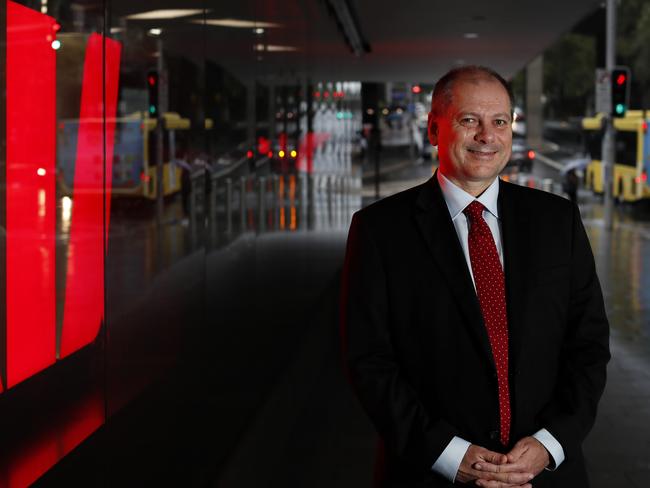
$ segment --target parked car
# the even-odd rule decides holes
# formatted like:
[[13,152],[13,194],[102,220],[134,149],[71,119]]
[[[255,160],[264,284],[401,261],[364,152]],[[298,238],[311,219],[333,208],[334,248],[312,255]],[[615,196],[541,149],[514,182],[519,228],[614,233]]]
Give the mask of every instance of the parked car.
[[528,172],[532,171],[532,167],[535,159],[535,152],[527,143],[525,138],[514,135],[512,143],[512,151],[508,166],[517,166],[519,170]]

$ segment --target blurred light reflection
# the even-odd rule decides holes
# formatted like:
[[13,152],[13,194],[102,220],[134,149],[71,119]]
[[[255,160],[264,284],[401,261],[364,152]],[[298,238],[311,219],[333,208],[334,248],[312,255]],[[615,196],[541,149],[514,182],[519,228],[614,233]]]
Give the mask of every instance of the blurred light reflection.
[[65,195],[62,199],[62,215],[61,215],[64,231],[66,234],[69,229],[70,222],[72,213],[72,199]]

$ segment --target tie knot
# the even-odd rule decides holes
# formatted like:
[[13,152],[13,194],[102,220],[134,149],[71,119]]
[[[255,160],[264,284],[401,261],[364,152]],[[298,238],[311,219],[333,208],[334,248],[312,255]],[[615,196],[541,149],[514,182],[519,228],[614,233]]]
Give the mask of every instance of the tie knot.
[[485,208],[483,204],[476,200],[475,200],[467,206],[462,212],[469,218],[470,222],[474,222],[481,219],[483,211]]

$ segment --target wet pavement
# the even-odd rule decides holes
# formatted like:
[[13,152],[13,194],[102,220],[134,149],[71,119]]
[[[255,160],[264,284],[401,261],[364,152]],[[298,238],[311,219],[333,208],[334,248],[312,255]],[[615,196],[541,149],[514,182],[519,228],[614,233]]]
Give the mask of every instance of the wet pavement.
[[594,253],[610,322],[612,359],[608,367],[608,380],[596,423],[585,444],[585,453],[594,488],[616,488],[620,487],[643,488],[650,486],[650,278],[647,274],[650,270],[650,224],[643,209],[616,208],[613,231],[606,231],[602,218],[603,207],[599,200],[592,197],[582,201],[581,210]]

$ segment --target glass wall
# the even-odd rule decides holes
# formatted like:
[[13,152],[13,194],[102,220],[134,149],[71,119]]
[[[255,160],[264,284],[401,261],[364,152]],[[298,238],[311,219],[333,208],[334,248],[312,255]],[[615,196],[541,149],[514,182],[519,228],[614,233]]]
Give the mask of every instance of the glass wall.
[[361,128],[361,84],[355,81],[314,79],[308,67],[311,25],[318,16],[299,1],[272,6],[260,0],[225,6],[215,2],[126,1],[8,0],[0,16],[0,90],[4,95],[0,102],[0,384],[0,486],[26,486],[37,480],[48,487],[81,480],[114,485],[132,469],[143,474],[133,480],[181,482],[184,476],[213,476],[254,421],[306,333],[306,320],[317,299],[337,277],[350,215],[360,204],[360,178],[354,162]]

